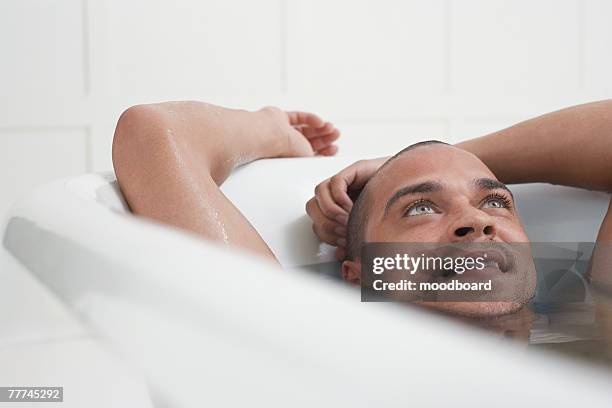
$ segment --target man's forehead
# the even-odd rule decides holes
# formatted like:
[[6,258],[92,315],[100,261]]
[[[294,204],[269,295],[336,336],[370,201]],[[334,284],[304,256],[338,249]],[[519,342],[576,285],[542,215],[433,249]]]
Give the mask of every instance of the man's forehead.
[[403,174],[418,176],[425,172],[430,174],[434,172],[455,172],[459,170],[463,172],[471,172],[481,171],[489,175],[492,174],[488,167],[473,154],[453,146],[442,144],[435,144],[419,147],[405,152],[389,161],[380,172],[383,173],[397,174],[400,170]]
[[417,183],[423,181],[436,180],[448,184],[470,184],[474,179],[483,178],[496,179],[488,167],[474,155],[452,146],[437,144],[420,147],[406,152],[387,163],[382,169],[370,191],[376,195],[407,184]]

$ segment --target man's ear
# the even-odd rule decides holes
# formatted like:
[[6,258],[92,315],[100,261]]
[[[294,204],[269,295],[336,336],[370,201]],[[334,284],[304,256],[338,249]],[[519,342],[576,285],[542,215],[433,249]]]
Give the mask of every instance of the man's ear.
[[361,279],[361,266],[359,262],[349,260],[345,260],[342,264],[341,270],[342,276],[346,281],[351,283],[360,284]]

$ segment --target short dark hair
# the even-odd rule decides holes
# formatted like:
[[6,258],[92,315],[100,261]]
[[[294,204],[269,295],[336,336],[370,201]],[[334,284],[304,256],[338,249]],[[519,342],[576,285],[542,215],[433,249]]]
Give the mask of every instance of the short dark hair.
[[346,258],[352,260],[357,260],[360,255],[361,248],[364,242],[364,237],[370,211],[372,198],[368,188],[373,179],[379,174],[380,170],[386,166],[395,159],[408,151],[421,147],[434,144],[441,144],[448,145],[448,143],[436,140],[428,140],[412,144],[400,151],[386,161],[375,173],[366,184],[357,198],[356,198],[348,218],[347,229],[347,247]]

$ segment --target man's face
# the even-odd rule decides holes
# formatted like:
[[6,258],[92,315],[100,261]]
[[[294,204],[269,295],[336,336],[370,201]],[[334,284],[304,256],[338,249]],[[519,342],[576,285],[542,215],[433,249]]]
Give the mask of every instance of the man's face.
[[528,238],[514,208],[513,197],[503,184],[499,182],[485,164],[472,154],[449,145],[436,144],[420,147],[405,153],[391,162],[380,171],[369,191],[372,198],[368,224],[365,231],[365,242],[415,242],[446,243],[487,241],[504,242],[528,242]]
[[[528,238],[514,207],[512,194],[475,155],[451,146],[440,144],[434,144],[416,148],[406,152],[384,166],[368,186],[371,205],[364,236],[364,242],[423,243],[447,244],[510,243],[528,243]],[[517,296],[515,302],[427,302],[430,307],[463,314],[476,315],[495,315],[507,313],[517,310],[531,297],[535,288],[535,272],[530,256],[523,256],[521,262],[514,263],[516,271],[507,274],[490,268],[486,271],[506,289],[520,291],[528,294]]]

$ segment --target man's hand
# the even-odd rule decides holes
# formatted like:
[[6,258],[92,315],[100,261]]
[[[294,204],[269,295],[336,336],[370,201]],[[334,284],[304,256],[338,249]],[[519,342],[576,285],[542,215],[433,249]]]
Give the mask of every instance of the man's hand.
[[329,156],[335,155],[338,149],[334,142],[339,138],[340,134],[339,130],[335,128],[333,124],[325,121],[315,114],[306,112],[294,111],[286,112],[280,109],[272,107],[267,107],[261,110],[272,116],[277,126],[277,130],[282,139],[282,144],[279,157],[304,157],[316,155]]
[[344,259],[346,252],[346,238],[348,218],[353,205],[353,198],[359,194],[365,185],[378,169],[388,158],[384,157],[375,159],[357,161],[330,178],[325,180],[315,187],[315,196],[306,203],[306,211],[313,221],[313,230],[319,239],[326,243],[337,247],[335,255],[338,260]]

